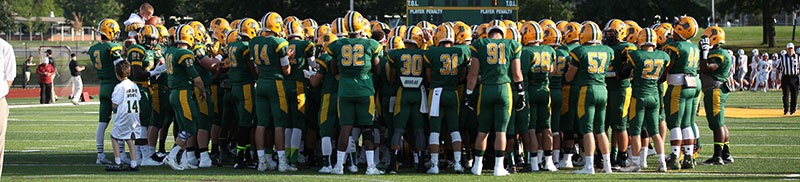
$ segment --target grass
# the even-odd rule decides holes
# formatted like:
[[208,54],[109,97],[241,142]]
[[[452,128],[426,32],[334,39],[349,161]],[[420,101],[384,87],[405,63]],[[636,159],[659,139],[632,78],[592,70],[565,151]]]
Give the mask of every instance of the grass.
[[[754,181],[798,179],[787,175],[798,173],[797,168],[800,164],[800,144],[794,143],[800,138],[798,117],[781,118],[744,119],[725,118],[731,134],[732,152],[736,158],[736,163],[722,166],[700,166],[691,170],[676,170],[665,173],[654,173],[655,157],[649,157],[650,168],[641,173],[622,173],[590,175],[581,175],[571,174],[571,170],[564,170],[554,173],[520,173],[505,177],[490,177],[490,171],[485,171],[483,176],[449,173],[438,175],[425,175],[413,173],[410,169],[404,169],[399,175],[363,176],[364,166],[361,166],[361,173],[340,176],[316,174],[315,168],[292,173],[260,172],[253,170],[236,170],[229,166],[218,168],[202,169],[177,172],[165,167],[144,167],[138,172],[111,173],[103,171],[102,166],[93,164],[95,156],[94,132],[96,127],[98,105],[87,105],[77,106],[64,106],[12,108],[9,117],[3,181],[190,181],[379,181],[481,181],[496,180],[527,181],[532,179],[541,180],[587,180],[610,181],[626,180],[681,181]],[[730,95],[727,107],[781,109],[780,92],[759,93],[747,92],[735,92]],[[711,133],[708,129],[705,117],[696,117],[697,123],[701,129],[701,142],[705,148],[698,159],[704,160],[712,154]],[[37,103],[36,98],[8,99],[11,106]],[[106,154],[111,155],[110,147],[106,147]],[[110,146],[108,139],[105,146]],[[63,99],[60,103],[67,103]]]
[[[726,34],[726,44],[723,45],[724,48],[734,50],[734,52],[739,49],[743,49],[749,54],[752,49],[759,49],[759,53],[766,51],[770,53],[776,53],[781,50],[785,50],[786,43],[792,42],[796,44],[800,41],[800,30],[797,31],[795,37],[795,41],[792,41],[792,26],[776,26],[776,46],[768,49],[767,44],[762,44],[762,26],[746,26],[744,27],[722,27]],[[698,30],[698,35],[691,40],[696,43],[699,39],[700,35],[703,33],[704,29]]]

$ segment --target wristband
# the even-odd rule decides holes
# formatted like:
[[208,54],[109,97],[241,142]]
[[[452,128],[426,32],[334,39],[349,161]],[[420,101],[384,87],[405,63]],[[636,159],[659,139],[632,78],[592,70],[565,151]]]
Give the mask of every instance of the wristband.
[[285,57],[280,58],[280,62],[281,66],[288,66],[290,64],[289,61],[288,56],[283,56]]

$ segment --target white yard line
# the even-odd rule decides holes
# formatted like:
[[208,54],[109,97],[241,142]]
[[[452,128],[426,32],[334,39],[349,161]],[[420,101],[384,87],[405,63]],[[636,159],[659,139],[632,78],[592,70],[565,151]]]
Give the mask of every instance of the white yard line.
[[[60,103],[56,104],[39,104],[21,105],[8,105],[9,109],[20,108],[26,108],[45,107],[66,106],[73,106],[73,104],[71,103]],[[97,105],[100,103],[98,102],[82,102],[84,103],[80,103],[80,105]]]

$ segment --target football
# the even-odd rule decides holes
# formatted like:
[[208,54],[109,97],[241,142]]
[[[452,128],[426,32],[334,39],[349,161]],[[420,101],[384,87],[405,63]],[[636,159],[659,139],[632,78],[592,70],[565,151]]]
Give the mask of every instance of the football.
[[152,16],[152,17],[147,20],[146,19],[146,24],[149,25],[156,25],[161,24],[160,18],[156,16]]
[[205,56],[207,57],[202,58],[199,62],[200,65],[207,70],[215,70],[218,65],[220,65],[221,61],[214,58],[209,57]]

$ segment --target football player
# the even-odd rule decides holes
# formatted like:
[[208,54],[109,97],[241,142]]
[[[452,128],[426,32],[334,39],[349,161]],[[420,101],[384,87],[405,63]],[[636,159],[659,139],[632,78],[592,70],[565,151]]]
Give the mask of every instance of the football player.
[[[378,82],[382,82],[379,90],[380,100],[380,110],[381,114],[384,118],[384,122],[387,127],[387,131],[385,136],[390,140],[387,143],[387,149],[391,149],[391,138],[394,134],[394,123],[393,121],[394,117],[393,113],[395,108],[394,104],[396,101],[396,94],[399,86],[398,83],[393,83],[389,81],[388,77],[391,65],[391,63],[387,57],[391,51],[397,50],[406,48],[403,40],[400,36],[392,36],[387,39],[387,44],[385,50],[381,56],[380,61],[378,66],[379,72],[377,75]],[[390,154],[384,159],[386,166],[391,160],[391,155],[393,152],[387,150],[386,154]],[[387,166],[390,168],[394,166]]]
[[[423,65],[424,51],[420,47],[427,44],[429,34],[424,33],[422,29],[416,26],[411,26],[407,29],[404,41],[405,48],[391,51],[387,57],[389,60],[391,68],[388,75],[388,79],[396,84],[399,81],[396,97],[393,116],[393,125],[394,131],[391,139],[392,143],[392,152],[398,154],[403,145],[401,138],[405,133],[405,129],[410,125],[414,128],[413,133],[414,142],[408,141],[414,144],[413,148],[416,155],[421,157],[426,145],[424,126],[423,114],[420,109],[421,105],[426,103],[427,99],[423,102],[423,93],[427,90],[422,86],[423,76]],[[390,168],[386,171],[390,173],[395,173],[398,156],[393,155],[390,164]],[[426,169],[423,162],[419,162],[416,168],[417,172],[424,173]]]
[[[489,132],[494,131],[497,136],[505,136],[512,108],[512,94],[518,95],[519,102],[513,102],[514,109],[520,110],[525,107],[525,96],[522,74],[520,70],[519,59],[521,52],[521,45],[514,40],[504,39],[507,29],[501,20],[493,20],[487,25],[488,29],[487,38],[471,42],[471,62],[468,75],[465,102],[470,109],[477,112],[479,127],[475,148],[475,157],[471,172],[476,175],[480,175],[483,167],[483,157]],[[495,137],[494,145],[495,155],[494,176],[509,176],[508,170],[503,169],[504,151],[506,147],[506,137]],[[473,91],[477,88],[479,93],[475,96]],[[514,94],[512,90],[511,81],[513,82]]]
[[[321,173],[332,173],[332,165],[331,161],[332,147],[331,138],[334,128],[338,121],[337,103],[338,81],[337,79],[338,75],[333,75],[329,68],[332,58],[326,51],[322,51],[319,57],[316,61],[317,71],[304,70],[304,76],[308,77],[312,86],[317,87],[322,83],[322,95],[320,111],[318,115],[319,121],[319,133],[322,138],[321,140],[321,149],[323,160],[323,167],[318,171]],[[319,36],[317,45],[321,47],[322,50],[327,50],[327,45],[339,38],[334,35],[335,34],[327,33]]]
[[[530,99],[530,125],[527,132],[533,146],[530,151],[538,148],[537,153],[537,159],[533,160],[532,164],[544,163],[544,170],[551,171],[558,171],[553,162],[553,137],[551,127],[551,115],[550,78],[549,74],[554,74],[553,59],[556,55],[555,50],[550,46],[543,44],[545,32],[543,28],[538,25],[534,22],[530,22],[528,26],[523,29],[524,32],[523,41],[526,45],[523,49],[520,65],[523,66],[522,73],[527,74],[528,86],[528,96]],[[538,165],[531,168],[537,169]]]
[[[459,124],[460,128],[459,130],[462,137],[462,144],[465,146],[474,146],[474,139],[477,129],[477,122],[475,113],[467,109],[465,104],[461,104],[460,111],[464,112],[459,114]],[[469,58],[471,52],[469,47],[473,39],[472,30],[469,26],[462,22],[456,21],[454,24],[455,41],[453,46],[462,49],[464,54],[462,57]],[[458,84],[458,97],[459,101],[464,101],[465,91],[466,79],[461,79]],[[464,166],[471,166],[472,162],[469,161],[472,159],[472,147],[466,147],[458,146],[459,149],[463,148],[465,149],[466,159]],[[466,60],[467,68],[469,63],[469,59]],[[465,69],[464,75],[468,75]]]
[[[151,120],[151,115],[153,111],[151,99],[151,93],[149,89],[150,85],[150,78],[155,77],[166,71],[166,66],[160,63],[156,67],[156,55],[152,49],[158,44],[159,38],[158,27],[151,25],[145,25],[139,32],[138,40],[139,44],[130,46],[126,55],[127,60],[131,63],[131,69],[132,73],[130,79],[138,86],[141,96],[138,107],[140,111],[140,122],[143,130],[148,130],[146,129],[154,123]],[[161,164],[156,162],[150,158],[155,151],[155,140],[151,141],[147,139],[150,134],[146,131],[141,131],[141,133],[148,133],[148,135],[142,136],[136,136],[136,144],[137,158],[142,160],[142,166],[157,166]],[[153,151],[149,150],[151,145],[144,146],[147,144],[153,144]]]
[[549,81],[551,117],[550,132],[552,136],[553,162],[556,167],[559,167],[561,150],[562,133],[560,127],[561,115],[562,111],[566,110],[563,103],[562,85],[561,81],[566,67],[566,60],[569,55],[565,50],[558,49],[561,45],[562,35],[558,28],[551,26],[549,26],[544,28],[542,44],[547,45],[553,48],[555,53],[551,57],[552,71],[550,74]]
[[[661,79],[665,79],[669,85],[665,93],[664,100],[664,107],[666,110],[666,122],[670,131],[671,154],[667,163],[669,169],[688,169],[694,167],[694,162],[692,158],[694,147],[694,134],[692,121],[695,114],[697,97],[699,93],[697,89],[699,84],[697,76],[697,70],[700,50],[696,46],[688,41],[696,35],[698,30],[697,21],[691,17],[685,16],[680,18],[678,23],[674,26],[672,42],[666,44],[662,49],[669,54],[672,62],[666,69],[668,74],[662,75]],[[681,156],[681,147],[683,147],[684,156]]]
[[433,90],[429,93],[431,101],[430,112],[430,136],[431,166],[427,173],[432,174],[439,174],[439,136],[442,131],[441,127],[443,123],[447,126],[452,144],[454,163],[453,170],[458,173],[463,173],[463,168],[461,164],[461,135],[459,131],[459,117],[461,104],[459,104],[457,87],[460,80],[465,78],[467,61],[465,56],[467,51],[457,47],[453,47],[455,40],[455,33],[452,27],[446,25],[442,25],[437,28],[436,34],[433,39],[436,45],[425,52],[424,58],[425,58],[424,68],[428,83]]
[[[516,155],[519,154],[517,143],[518,136],[528,136],[528,130],[530,123],[529,107],[526,107],[518,111],[513,109],[511,112],[510,119],[507,126],[506,133],[506,146],[504,160],[505,158],[505,169],[510,173],[516,173],[516,165],[515,163]],[[503,20],[507,27],[505,38],[506,39],[512,40],[521,44],[522,40],[522,36],[516,28],[513,28],[517,25],[509,20]],[[524,147],[529,151],[523,150],[525,152],[530,152],[529,150],[535,150],[539,145],[535,143],[531,143],[530,137],[521,137]],[[527,80],[528,71],[522,68],[529,68],[529,61],[520,61],[520,70],[523,76],[523,80]],[[522,98],[520,97],[514,97],[511,102],[520,102]],[[523,87],[527,94],[527,87],[523,82]],[[526,27],[531,25],[522,25]],[[531,21],[528,23],[536,23]],[[527,95],[525,100],[528,100]],[[533,146],[533,149],[529,148]]]
[[116,20],[106,18],[100,21],[97,29],[101,38],[101,42],[90,47],[88,51],[98,77],[100,81],[100,94],[99,121],[96,133],[97,158],[96,161],[97,164],[111,164],[104,154],[104,140],[105,132],[111,119],[112,108],[111,97],[113,91],[116,84],[120,82],[116,77],[114,69],[115,64],[123,60],[122,46],[114,42],[120,34],[120,27]]
[[[577,92],[573,94],[571,91],[571,80],[567,80],[562,74],[561,84],[562,82],[562,99],[560,129],[563,133],[563,142],[562,146],[564,155],[562,159],[559,163],[561,168],[573,168],[572,157],[574,154],[578,154],[578,150],[574,147],[575,141],[580,138],[580,134],[576,131],[575,118],[575,110],[570,106],[577,104]],[[564,70],[569,70],[570,65],[566,63],[570,62],[572,58],[568,53],[581,45],[579,44],[580,24],[574,22],[570,22],[562,29],[564,46],[558,46],[557,53],[560,52],[566,56],[564,62],[565,66]]]
[[604,44],[611,47],[614,51],[614,60],[611,60],[611,64],[606,72],[606,81],[608,92],[608,103],[606,107],[606,121],[610,122],[604,130],[608,127],[612,127],[612,162],[612,166],[616,169],[627,166],[627,157],[628,136],[627,132],[628,114],[628,107],[630,103],[631,89],[630,79],[617,80],[616,75],[617,69],[622,68],[622,63],[626,61],[629,51],[636,50],[636,46],[624,40],[627,34],[625,30],[627,25],[621,20],[617,19],[612,19],[606,25],[603,38]]
[[[297,164],[298,153],[301,146],[302,131],[306,128],[306,123],[305,115],[307,106],[306,101],[307,96],[306,91],[308,87],[305,83],[304,72],[308,67],[316,67],[315,54],[315,44],[304,39],[305,37],[302,26],[298,21],[286,22],[287,26],[285,30],[288,41],[288,46],[287,48],[289,52],[294,52],[296,56],[289,59],[291,69],[290,74],[285,77],[285,82],[284,89],[290,110],[290,120],[289,125],[285,130],[286,141],[289,141],[289,160],[290,164]],[[306,142],[312,143],[312,139],[306,139]]]
[[[209,139],[212,120],[216,115],[213,101],[210,96],[209,99],[201,100],[197,99],[200,115],[196,116],[196,120],[198,128],[197,141],[198,146],[196,150],[200,155],[200,161],[195,156],[195,151],[191,148],[187,149],[186,157],[181,158],[186,159],[193,165],[200,167],[211,167],[212,164],[211,159],[208,153]],[[213,59],[207,52],[206,42],[207,32],[204,25],[197,21],[193,21],[188,24],[194,29],[195,43],[191,48],[195,56],[195,62],[199,63],[203,59]],[[193,67],[195,68],[205,84],[206,95],[212,96],[210,85],[212,84],[212,70],[200,64],[197,64]],[[201,90],[196,90],[193,92],[198,92]]]
[[[242,29],[229,32],[228,41],[233,37],[238,37],[238,41],[230,42],[226,47],[230,69],[230,80],[232,87],[231,91],[236,101],[236,112],[237,110],[239,128],[238,129],[236,162],[233,168],[242,169],[250,168],[254,160],[250,159],[251,137],[252,129],[255,125],[254,121],[255,117],[255,103],[254,79],[256,75],[250,49],[249,42],[257,30],[258,26],[252,18],[245,18],[239,22],[249,22]],[[268,150],[266,155],[271,156],[273,150]],[[266,167],[274,168],[275,166],[270,165]]]
[[180,25],[176,31],[175,40],[176,47],[168,49],[165,55],[168,76],[168,87],[172,90],[168,98],[177,118],[177,124],[181,131],[175,141],[175,145],[164,160],[165,163],[175,170],[183,170],[188,168],[192,169],[197,167],[184,162],[179,165],[177,161],[177,156],[180,150],[196,146],[196,138],[191,137],[197,133],[197,120],[195,120],[199,114],[199,110],[196,99],[192,98],[195,90],[200,90],[196,94],[199,100],[205,100],[206,96],[205,87],[202,79],[193,66],[194,58],[193,52],[189,50],[190,46],[195,44],[195,38],[194,28],[188,25]]
[[[338,104],[341,129],[337,144],[337,162],[333,169],[332,174],[343,174],[343,164],[349,136],[346,134],[351,133],[354,126],[362,128],[362,132],[364,135],[364,145],[366,149],[366,158],[370,159],[374,158],[374,148],[372,140],[377,136],[372,136],[372,121],[374,116],[375,104],[374,96],[375,92],[369,71],[379,63],[379,57],[382,52],[383,47],[376,41],[372,39],[368,39],[364,36],[366,27],[368,23],[359,12],[350,11],[345,18],[347,24],[348,34],[349,38],[339,39],[333,42],[328,45],[328,53],[334,58],[331,65],[334,75],[340,74],[339,85]],[[367,160],[368,165],[366,174],[370,175],[379,174],[383,174],[377,168],[373,160]]]
[[702,164],[719,165],[733,162],[728,144],[730,136],[727,127],[724,122],[724,105],[728,97],[728,92],[730,92],[730,88],[726,86],[725,82],[727,82],[730,67],[734,64],[729,55],[725,50],[720,46],[725,43],[725,33],[723,29],[715,26],[706,29],[700,42],[701,52],[700,68],[703,73],[702,75],[704,99],[705,110],[707,114],[706,117],[709,123],[709,128],[713,131],[714,141],[714,152],[712,157]]
[[641,130],[646,129],[646,137],[652,138],[655,144],[656,153],[658,154],[658,164],[656,168],[656,172],[666,172],[667,169],[665,160],[663,140],[659,134],[658,124],[659,120],[660,96],[658,86],[658,80],[664,72],[663,70],[670,64],[670,57],[665,52],[655,49],[657,41],[657,33],[648,27],[638,32],[638,42],[641,49],[636,51],[632,50],[628,53],[626,60],[617,75],[618,78],[625,79],[632,77],[632,98],[629,110],[630,118],[627,130],[631,140],[632,164],[620,169],[621,171],[630,172],[639,172],[645,162],[647,154],[641,152],[640,148],[647,145],[647,142],[642,142],[640,135],[644,134]]
[[574,173],[585,174],[594,174],[594,164],[595,141],[603,157],[603,173],[612,173],[611,169],[608,138],[605,133],[604,127],[605,117],[605,108],[607,101],[607,93],[605,79],[605,73],[614,57],[614,51],[610,47],[600,44],[603,36],[598,25],[590,21],[586,21],[582,26],[579,38],[581,45],[570,52],[571,59],[569,68],[565,75],[566,81],[572,81],[571,85],[575,87],[570,91],[578,95],[576,105],[570,105],[571,110],[575,111],[576,124],[578,125],[578,131],[583,137],[584,159],[585,163],[584,168]]

